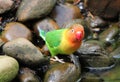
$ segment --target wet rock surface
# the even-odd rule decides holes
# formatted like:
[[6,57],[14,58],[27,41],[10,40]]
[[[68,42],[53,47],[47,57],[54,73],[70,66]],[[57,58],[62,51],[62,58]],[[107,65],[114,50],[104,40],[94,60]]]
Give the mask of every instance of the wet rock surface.
[[7,55],[14,57],[15,58],[19,60],[17,61],[24,63],[22,64],[31,65],[37,65],[44,61],[45,59],[41,52],[40,52],[38,48],[37,48],[30,42],[26,39],[22,38],[17,38],[19,39],[16,39],[12,41],[6,43],[3,47],[3,52]]
[[113,52],[110,53],[110,57],[112,57],[116,59],[116,61],[119,61],[120,57],[120,47],[116,48]]
[[107,72],[103,72],[105,73],[101,74],[101,79],[102,77],[103,81],[110,81],[108,82],[112,81],[115,82],[119,82],[119,77],[118,77],[120,73],[119,69],[120,71],[119,67],[120,67],[119,65],[115,65],[117,66],[115,67],[109,71]]
[[80,82],[103,82],[102,78],[96,75],[97,74],[89,73],[85,73],[83,76],[83,77]]
[[56,2],[56,0],[22,0],[22,1],[19,8],[17,12],[17,16],[19,21],[24,21],[37,18],[40,18],[49,14],[54,6]]
[[[96,40],[88,40],[90,41],[83,42],[80,48],[79,48],[78,52],[82,54],[86,54],[87,56],[87,54],[92,55],[107,55],[107,53],[103,47],[104,44]],[[86,50],[87,50],[87,51],[86,52]]]
[[54,64],[50,67],[52,68],[49,68],[45,75],[45,77],[44,82],[76,82],[79,78],[80,74],[80,70],[76,68],[77,67],[73,64],[67,63],[61,64],[57,63],[57,64],[54,65]]
[[28,29],[29,28],[24,25],[18,22],[11,22],[7,24],[6,25],[4,31],[2,33],[2,37],[1,35],[2,40],[6,42],[9,41],[10,41],[17,38],[25,38],[29,40],[33,39],[32,38],[32,34],[30,30]]
[[32,70],[26,67],[26,69],[24,66],[22,69],[21,67],[18,75],[19,82],[41,82],[38,80],[40,80],[36,74],[34,73],[36,72]]
[[95,40],[88,40],[90,41],[83,42],[83,43],[80,48],[79,50],[78,48],[77,54],[82,58],[80,59],[85,59],[82,61],[86,62],[86,65],[87,63],[89,68],[89,66],[92,67],[106,67],[112,64],[113,62],[113,61],[108,55],[108,54],[103,47],[103,46],[99,41]]
[[93,12],[93,13],[102,17],[110,20],[111,18],[111,20],[117,18],[118,14],[119,12],[120,14],[120,8],[119,10],[120,6],[119,4],[120,2],[119,0],[113,1],[105,0],[107,1],[101,0],[102,1],[96,0],[90,0],[92,1],[88,1],[88,6],[89,10]]
[[[69,82],[111,82],[109,81],[115,82],[119,82],[119,71],[120,55],[119,57],[120,51],[120,20],[118,20],[119,16],[119,0],[105,0],[107,1],[101,0],[102,1],[96,0],[65,0],[67,1],[61,0],[6,0],[5,3],[9,3],[10,5],[5,4],[3,10],[0,14],[0,55],[8,55],[7,58],[0,58],[0,68],[4,68],[0,70],[0,76],[3,76],[5,72],[4,81],[0,81],[1,82],[7,82],[8,80],[12,82]],[[57,55],[61,60],[62,58],[65,63],[56,62],[49,59],[52,58],[48,48],[47,47],[44,40],[40,36],[40,28],[46,32],[54,30],[62,29],[67,28],[74,24],[80,24],[84,26],[85,36],[80,47],[76,52],[71,55],[67,55],[61,54]],[[11,65],[11,61],[8,56],[16,60],[19,65],[20,69],[18,69],[18,65]],[[14,75],[10,74],[14,71]],[[1,2],[0,7],[3,6]],[[10,68],[7,66],[13,66]],[[6,70],[4,73],[3,69]]]
[[56,5],[52,12],[51,17],[57,22],[60,27],[62,27],[64,23],[65,24],[67,22],[68,22],[73,19],[76,19],[82,17],[80,13],[78,12],[80,12],[79,8],[75,6],[68,3],[64,4]]
[[5,0],[7,1],[4,0],[0,0],[0,14],[1,14],[11,9],[12,9],[12,7],[14,3],[12,0]]
[[120,30],[119,29],[119,25],[117,24],[111,24],[108,29],[107,29],[100,34],[99,37],[100,41],[104,42],[108,42],[105,44],[109,43],[113,43],[111,42],[114,41],[115,37],[118,33]]

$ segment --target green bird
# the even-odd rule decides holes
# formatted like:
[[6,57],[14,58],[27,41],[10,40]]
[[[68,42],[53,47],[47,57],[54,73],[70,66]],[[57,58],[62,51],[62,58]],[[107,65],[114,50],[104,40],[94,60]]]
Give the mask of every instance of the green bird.
[[52,57],[53,57],[59,54],[64,54],[69,55],[76,51],[80,46],[82,42],[82,40],[84,37],[84,29],[82,25],[78,24],[73,24],[71,27],[67,28],[60,29],[47,32],[47,33],[43,30],[39,29],[40,35],[45,42],[49,50]]

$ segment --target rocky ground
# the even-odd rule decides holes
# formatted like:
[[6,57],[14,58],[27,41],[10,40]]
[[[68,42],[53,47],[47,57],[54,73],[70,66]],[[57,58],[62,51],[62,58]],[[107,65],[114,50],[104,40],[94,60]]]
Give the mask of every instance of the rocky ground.
[[[119,82],[120,68],[119,70],[120,56],[120,9],[119,0],[81,0],[81,2],[78,0],[65,0],[67,1],[61,0],[0,0],[0,57],[0,82]],[[44,29],[46,32],[48,31],[60,29],[69,27],[74,24],[80,24],[84,26],[85,32],[85,36],[82,43],[81,47],[71,56],[62,55],[58,55],[58,57],[63,59],[66,63],[61,63],[50,60],[50,55],[49,50],[46,50],[45,43],[40,36],[39,31],[40,28]],[[93,13],[91,15],[87,13]]]

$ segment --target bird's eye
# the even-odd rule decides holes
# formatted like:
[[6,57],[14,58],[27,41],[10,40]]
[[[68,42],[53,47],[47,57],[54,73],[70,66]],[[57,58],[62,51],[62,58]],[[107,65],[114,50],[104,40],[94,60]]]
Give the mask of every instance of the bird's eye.
[[74,33],[74,29],[72,29],[71,32]]

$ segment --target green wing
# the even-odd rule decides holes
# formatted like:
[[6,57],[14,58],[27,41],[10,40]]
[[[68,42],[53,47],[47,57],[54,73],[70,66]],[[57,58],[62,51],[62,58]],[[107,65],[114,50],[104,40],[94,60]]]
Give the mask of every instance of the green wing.
[[61,41],[62,36],[63,32],[65,29],[59,29],[61,30],[56,30],[48,32],[46,35],[46,41],[48,45],[50,48],[54,48],[58,47]]

